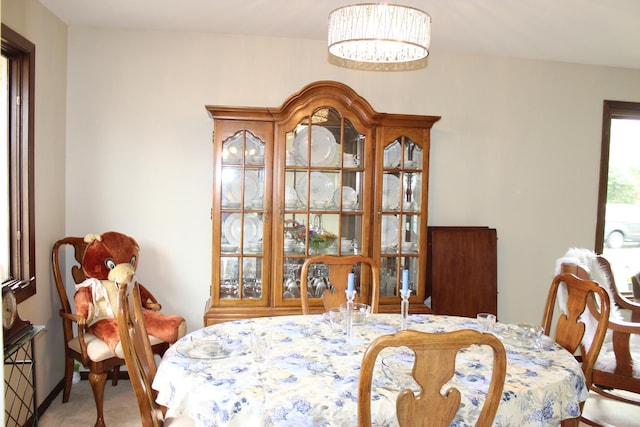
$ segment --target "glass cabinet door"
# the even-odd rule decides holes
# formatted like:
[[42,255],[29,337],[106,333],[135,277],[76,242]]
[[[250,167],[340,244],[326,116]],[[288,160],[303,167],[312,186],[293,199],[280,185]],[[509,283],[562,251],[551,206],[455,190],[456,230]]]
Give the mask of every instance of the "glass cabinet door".
[[[366,227],[363,218],[371,197],[367,194],[368,187],[364,152],[367,147],[367,139],[356,126],[331,107],[322,107],[314,111],[286,132],[284,177],[281,192],[284,196],[283,205],[283,225],[279,236],[283,262],[280,295],[284,304],[298,304],[301,267],[307,257],[321,254],[342,255],[363,253],[363,245],[369,245],[368,239],[363,239]],[[321,268],[315,268],[309,278],[309,293],[312,298],[318,298],[323,290],[325,271]]]
[[213,297],[221,303],[235,304],[240,300],[250,303],[262,303],[265,299],[263,288],[264,257],[263,257],[266,223],[265,196],[266,190],[265,157],[265,143],[248,129],[241,129],[222,141],[219,181],[219,228],[213,233],[219,237],[213,241],[219,243],[213,250],[219,253],[219,267],[214,269],[214,288]]
[[380,219],[380,268],[381,272],[380,297],[398,297],[401,284],[402,270],[408,270],[409,280],[409,287],[412,291],[412,296],[417,296],[416,292],[421,266],[419,262],[422,237],[421,231],[426,229],[423,219],[422,203],[423,191],[422,185],[424,162],[423,149],[411,137],[402,135],[383,146],[382,161],[382,185],[379,205]]

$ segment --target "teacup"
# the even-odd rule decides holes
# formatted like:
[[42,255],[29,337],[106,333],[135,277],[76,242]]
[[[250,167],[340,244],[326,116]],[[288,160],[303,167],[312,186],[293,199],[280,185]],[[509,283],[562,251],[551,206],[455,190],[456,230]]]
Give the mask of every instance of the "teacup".
[[262,248],[262,243],[260,242],[252,242],[248,244],[248,249],[253,252],[260,252]]
[[296,244],[296,240],[292,238],[285,238],[284,241],[284,246],[285,250],[290,251],[291,251],[295,248]]
[[343,209],[349,210],[353,210],[357,209],[358,205],[357,201],[352,201],[344,202],[343,200],[343,206],[342,204]]
[[413,242],[405,242],[403,243],[402,244],[402,251],[405,252],[410,252],[415,251],[416,247],[416,244]]
[[348,167],[354,167],[359,165],[359,155],[355,154],[345,153],[343,155],[343,166]]
[[326,200],[316,200],[312,202],[313,207],[316,208],[327,208],[331,206],[331,202]]

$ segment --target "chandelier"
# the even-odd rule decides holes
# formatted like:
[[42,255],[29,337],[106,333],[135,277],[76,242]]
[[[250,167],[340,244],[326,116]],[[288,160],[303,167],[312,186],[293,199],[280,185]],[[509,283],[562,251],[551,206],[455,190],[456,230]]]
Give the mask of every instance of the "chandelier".
[[371,4],[357,4],[336,9],[330,13],[328,27],[328,46],[330,62],[343,67],[374,70],[398,70],[423,68],[426,64],[426,58],[429,54],[431,18],[428,14],[416,8],[391,4],[381,3]]

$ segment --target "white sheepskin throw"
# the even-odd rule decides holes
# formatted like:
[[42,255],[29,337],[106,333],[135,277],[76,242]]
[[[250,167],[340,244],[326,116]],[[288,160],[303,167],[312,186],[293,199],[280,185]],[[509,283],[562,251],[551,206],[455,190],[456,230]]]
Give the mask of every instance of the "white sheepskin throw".
[[[614,296],[610,287],[610,279],[607,274],[598,263],[597,256],[594,252],[587,249],[575,248],[570,248],[564,256],[556,261],[555,272],[556,275],[560,273],[562,264],[574,264],[578,265],[588,273],[591,280],[598,282],[609,294],[611,304],[610,313],[610,319],[616,321],[622,321],[623,317],[615,303]],[[603,345],[594,368],[609,372],[613,372],[616,365],[615,355],[613,351],[612,336],[612,332],[608,330]],[[630,341],[630,350],[633,361],[633,373],[634,377],[640,377],[640,336],[636,335],[632,335]],[[581,316],[581,320],[585,323],[585,336],[593,336],[597,322],[595,320],[588,310]],[[563,292],[559,292],[558,297],[558,303],[561,311],[566,314],[566,305],[567,299],[566,288],[563,288]],[[587,348],[592,344],[589,340],[584,343]]]

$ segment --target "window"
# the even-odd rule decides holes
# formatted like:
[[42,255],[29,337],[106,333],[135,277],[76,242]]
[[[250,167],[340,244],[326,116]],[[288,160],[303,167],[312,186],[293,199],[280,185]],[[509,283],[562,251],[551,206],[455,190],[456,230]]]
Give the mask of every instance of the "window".
[[35,294],[35,275],[34,194],[33,186],[34,168],[34,130],[35,46],[10,28],[2,24],[1,62],[2,76],[2,97],[4,146],[0,156],[1,162],[0,184],[5,190],[5,195],[0,202],[0,279],[3,283],[10,279],[25,280],[15,290],[16,300],[20,302]]
[[640,271],[640,103],[612,101],[604,101],[599,193],[596,232],[595,252],[602,253],[610,261],[617,287],[622,292],[629,291],[630,276]]

